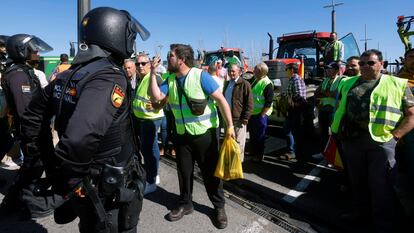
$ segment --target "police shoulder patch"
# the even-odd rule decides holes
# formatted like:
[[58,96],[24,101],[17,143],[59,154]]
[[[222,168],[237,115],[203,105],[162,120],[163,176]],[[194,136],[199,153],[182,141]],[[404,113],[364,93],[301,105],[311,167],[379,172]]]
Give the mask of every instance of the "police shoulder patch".
[[112,104],[115,108],[119,108],[122,104],[125,97],[125,93],[122,89],[118,84],[115,84],[113,90],[112,89],[111,100]]

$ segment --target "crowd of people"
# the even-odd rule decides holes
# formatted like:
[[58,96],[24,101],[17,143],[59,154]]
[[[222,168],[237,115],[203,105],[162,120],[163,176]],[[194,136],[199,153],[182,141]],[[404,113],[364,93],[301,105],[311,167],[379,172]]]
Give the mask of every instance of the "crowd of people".
[[[54,213],[56,222],[62,224],[70,222],[76,217],[80,218],[79,228],[81,232],[135,232],[142,206],[143,196],[155,192],[160,181],[159,174],[160,156],[169,155],[175,158],[180,193],[177,204],[166,217],[168,221],[177,221],[194,211],[192,199],[193,175],[195,162],[199,165],[207,194],[214,207],[214,225],[221,230],[228,225],[222,181],[213,175],[219,158],[220,128],[236,140],[241,150],[240,161],[263,162],[268,117],[273,111],[274,91],[273,82],[268,76],[269,68],[263,61],[255,65],[252,82],[243,78],[244,64],[232,53],[226,54],[225,68],[221,59],[212,61],[205,70],[195,66],[194,51],[190,45],[171,44],[167,58],[168,68],[162,67],[160,56],[151,58],[145,53],[133,54],[133,42],[138,33],[144,41],[149,33],[128,12],[102,6],[89,12],[83,20],[81,33],[82,47],[70,65],[66,54],[61,55],[61,64],[55,69],[48,83],[42,84],[41,76],[36,70],[38,63],[38,53],[51,50],[50,46],[35,36],[24,34],[13,35],[5,41],[0,40],[1,71],[0,158],[4,156],[16,142],[20,143],[19,175],[12,185],[2,203],[0,210],[23,210],[30,218]],[[326,76],[316,92],[321,141],[319,148],[322,153],[330,136],[337,138],[343,165],[344,184],[350,188],[355,211],[351,214],[353,222],[363,218],[365,226],[369,221],[374,232],[393,232],[398,222],[398,203],[394,192],[397,164],[404,163],[409,174],[414,180],[414,49],[405,52],[404,69],[395,77],[384,72],[384,63],[381,51],[368,49],[359,57],[351,57],[343,62],[343,46],[339,41],[333,40],[331,58],[324,68]],[[284,100],[286,106],[284,128],[287,145],[286,152],[278,157],[282,160],[305,160],[303,127],[305,110],[307,105],[306,86],[297,63],[290,63],[285,66],[286,76],[289,80]],[[53,144],[51,124],[59,137],[57,144]],[[35,210],[27,208],[37,201]],[[45,196],[44,202],[38,200],[38,196]],[[250,146],[246,146],[248,132]],[[9,125],[9,116],[14,123]]]

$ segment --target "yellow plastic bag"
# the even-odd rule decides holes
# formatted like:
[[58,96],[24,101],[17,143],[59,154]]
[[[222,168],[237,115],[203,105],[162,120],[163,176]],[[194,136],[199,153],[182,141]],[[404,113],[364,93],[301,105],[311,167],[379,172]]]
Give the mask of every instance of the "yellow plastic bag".
[[243,179],[243,173],[242,166],[240,158],[240,152],[241,154],[240,148],[238,144],[232,137],[226,136],[222,145],[221,145],[218,162],[216,168],[214,175],[219,178],[226,181],[236,179]]

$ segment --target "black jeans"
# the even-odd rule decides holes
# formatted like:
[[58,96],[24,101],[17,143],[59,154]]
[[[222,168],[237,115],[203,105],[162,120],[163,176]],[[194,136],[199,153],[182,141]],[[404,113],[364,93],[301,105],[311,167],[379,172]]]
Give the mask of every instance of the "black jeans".
[[177,154],[176,156],[177,168],[180,190],[180,196],[179,205],[192,206],[192,198],[194,171],[194,165],[196,160],[201,171],[204,183],[208,196],[214,207],[219,208],[223,208],[225,203],[223,188],[223,182],[218,178],[214,176],[219,154],[218,129],[211,128],[204,134],[196,136],[186,133],[182,135],[177,135]]

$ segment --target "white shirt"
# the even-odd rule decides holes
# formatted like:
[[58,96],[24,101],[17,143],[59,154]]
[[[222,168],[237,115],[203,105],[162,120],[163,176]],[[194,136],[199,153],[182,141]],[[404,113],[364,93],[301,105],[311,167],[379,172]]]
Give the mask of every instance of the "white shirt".
[[48,81],[47,80],[44,72],[40,70],[38,70],[34,68],[34,73],[38,78],[40,82],[42,88],[43,88],[48,85]]
[[221,92],[223,91],[224,79],[217,76],[216,75],[212,75],[212,78],[216,81],[219,86],[220,92]]

